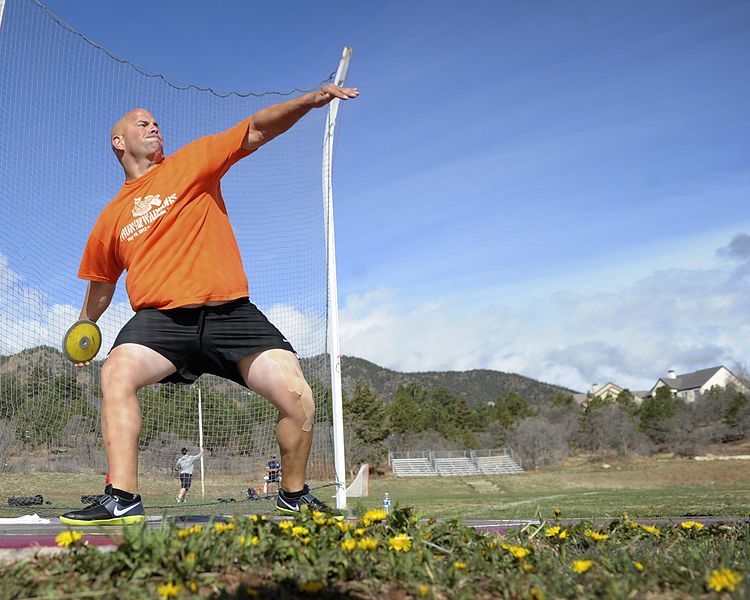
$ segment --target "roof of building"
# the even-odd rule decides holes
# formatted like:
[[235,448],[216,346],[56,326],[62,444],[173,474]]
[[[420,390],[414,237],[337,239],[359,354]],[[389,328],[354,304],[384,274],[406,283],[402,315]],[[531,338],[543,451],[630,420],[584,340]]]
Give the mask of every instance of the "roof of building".
[[701,388],[722,366],[708,368],[689,373],[678,375],[673,379],[667,377],[663,377],[658,380],[663,383],[672,390],[680,391]]

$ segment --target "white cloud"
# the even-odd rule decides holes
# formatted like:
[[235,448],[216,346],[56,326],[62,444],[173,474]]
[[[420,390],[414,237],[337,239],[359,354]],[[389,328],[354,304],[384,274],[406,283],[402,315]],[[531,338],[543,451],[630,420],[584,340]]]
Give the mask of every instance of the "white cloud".
[[[10,268],[7,258],[0,253],[0,354],[9,355],[31,347],[45,345],[60,349],[63,337],[68,328],[77,320],[80,313],[80,306],[64,301],[50,301],[47,293],[26,283],[25,279]],[[114,302],[97,323],[102,331],[103,343],[99,358],[103,358],[111,346],[118,332],[133,313],[127,302]]]
[[[729,368],[736,362],[746,362],[750,352],[750,279],[747,265],[726,264],[717,268],[660,270],[617,290],[586,293],[564,290],[539,295],[530,299],[524,308],[506,306],[502,301],[484,303],[481,307],[465,307],[458,298],[449,297],[416,306],[403,307],[397,290],[379,290],[347,298],[341,313],[343,354],[359,356],[400,371],[488,368],[517,373],[580,390],[611,381],[635,390],[648,388],[671,367],[680,373],[725,363]],[[735,236],[731,256],[744,259],[743,236]],[[616,279],[616,273],[599,272],[602,283]]]
[[326,352],[326,326],[324,314],[317,318],[312,315],[306,314],[297,308],[289,305],[281,304],[275,304],[269,309],[264,311],[267,317],[282,333],[289,341],[300,356],[305,357],[317,355]]

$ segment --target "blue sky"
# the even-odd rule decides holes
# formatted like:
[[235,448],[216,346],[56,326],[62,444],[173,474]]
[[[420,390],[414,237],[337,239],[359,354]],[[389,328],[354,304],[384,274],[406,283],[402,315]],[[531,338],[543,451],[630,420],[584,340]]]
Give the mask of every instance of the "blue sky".
[[116,55],[173,78],[225,90],[281,90],[314,84],[334,69],[344,45],[355,48],[348,82],[361,88],[361,98],[342,106],[337,142],[334,188],[343,351],[401,371],[486,368],[510,371],[581,390],[611,381],[632,389],[645,389],[672,367],[680,372],[721,364],[747,363],[750,352],[749,218],[746,206],[750,189],[750,4],[744,1],[528,2],[288,2],[284,3],[163,1],[111,2],[45,0],[45,6],[77,30]]

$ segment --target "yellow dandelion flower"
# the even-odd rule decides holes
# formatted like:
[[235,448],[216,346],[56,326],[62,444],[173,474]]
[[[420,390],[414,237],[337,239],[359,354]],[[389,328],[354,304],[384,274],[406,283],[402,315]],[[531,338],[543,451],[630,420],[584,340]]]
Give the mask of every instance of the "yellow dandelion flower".
[[426,597],[430,592],[430,586],[425,583],[420,584],[420,585],[418,589],[418,593],[420,597]]
[[280,528],[285,530],[288,529],[292,529],[294,526],[294,522],[290,520],[285,520],[287,521],[282,521],[279,525]]
[[385,510],[381,509],[373,509],[366,512],[362,519],[365,526],[369,526],[373,523],[383,521],[387,519],[388,514]]
[[554,512],[554,516],[559,519],[561,515],[561,509],[559,508],[555,508],[553,512]]
[[660,530],[655,526],[651,526],[641,525],[641,528],[645,531],[655,536],[660,536]]
[[453,563],[453,567],[457,570],[466,570],[467,568],[467,564],[463,562],[457,561]]
[[192,566],[196,563],[197,557],[195,552],[191,552],[187,554],[185,558],[185,562],[190,566]]
[[341,547],[342,547],[344,551],[351,553],[356,548],[357,544],[356,540],[350,539],[346,539],[341,542]]
[[579,573],[585,573],[594,565],[594,561],[590,560],[576,560],[571,563],[571,568],[574,572]]
[[311,541],[311,538],[309,537],[303,537],[298,539],[302,545],[309,545]]
[[379,543],[377,539],[371,538],[364,538],[359,540],[357,544],[360,550],[371,551],[377,548]]
[[529,590],[529,596],[530,600],[545,600],[545,597],[542,591],[538,588],[534,586],[532,586]]
[[354,531],[354,535],[359,536],[364,536],[366,533],[366,529],[364,528],[356,528]]
[[157,588],[157,592],[163,600],[172,597],[176,597],[180,592],[183,586],[179,584],[175,585],[171,582],[169,583],[162,585]]
[[405,552],[411,549],[412,545],[412,540],[407,534],[403,533],[389,539],[389,547],[396,551],[401,551]]
[[552,526],[554,527],[547,528],[545,531],[545,535],[548,537],[554,537],[558,535],[562,529],[560,526]]
[[292,537],[302,537],[308,534],[309,530],[305,527],[301,526],[295,526],[294,528],[293,526],[291,533],[292,533]]
[[533,572],[534,568],[530,563],[521,560],[520,564],[523,571],[528,574],[529,573]]
[[734,593],[736,587],[743,579],[741,574],[728,568],[721,568],[713,570],[707,582],[708,586],[717,592],[727,590]]
[[218,522],[214,524],[214,530],[218,533],[223,533],[227,531],[235,530],[235,525],[232,523],[228,523]]
[[562,540],[567,538],[569,534],[569,531],[566,529],[564,529],[559,533],[558,538]]
[[329,519],[325,517],[322,513],[313,513],[313,521],[316,525],[320,526],[324,526],[328,524],[329,523]]
[[193,592],[197,592],[198,588],[198,586],[196,582],[195,581],[191,581],[188,586],[191,591]]
[[526,548],[519,546],[514,546],[503,543],[500,547],[512,554],[515,558],[520,559],[524,558],[530,554],[530,550]]
[[680,527],[685,530],[700,530],[704,528],[704,525],[701,523],[693,521],[686,521],[680,523]]
[[74,530],[70,531],[65,531],[56,536],[55,540],[58,547],[63,547],[67,548],[81,540],[83,536],[80,532]]
[[609,539],[609,535],[600,533],[599,532],[595,532],[591,530],[586,530],[584,533],[585,536],[595,541],[600,541],[604,540]]
[[637,561],[633,561],[633,567],[640,572],[642,572],[645,568],[645,567],[642,563]]
[[310,582],[300,583],[299,588],[302,592],[310,594],[316,594],[325,588],[326,586],[325,582],[321,581],[308,581]]
[[260,541],[258,537],[259,536],[253,536],[250,541],[251,545],[254,546],[258,546]]
[[179,538],[185,538],[191,535],[195,534],[200,533],[203,529],[201,525],[197,524],[189,528],[180,529],[177,534]]
[[354,526],[352,523],[342,522],[336,522],[336,524],[338,528],[341,533],[344,533],[354,528]]

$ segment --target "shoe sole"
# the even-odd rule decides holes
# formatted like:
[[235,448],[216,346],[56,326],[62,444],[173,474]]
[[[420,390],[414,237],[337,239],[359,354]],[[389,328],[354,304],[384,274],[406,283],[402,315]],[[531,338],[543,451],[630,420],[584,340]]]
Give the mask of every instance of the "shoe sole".
[[108,526],[129,525],[138,523],[146,519],[145,515],[129,515],[131,516],[118,517],[114,517],[110,519],[90,520],[81,520],[62,516],[58,519],[64,524],[78,526]]
[[[277,504],[276,510],[282,513],[292,515],[297,515],[301,514],[301,511],[296,511],[280,507]],[[323,512],[326,517],[332,518],[338,521],[343,521],[346,517],[346,515],[335,515]]]
[[276,506],[277,511],[286,514],[296,515],[300,514],[300,510],[292,510]]

